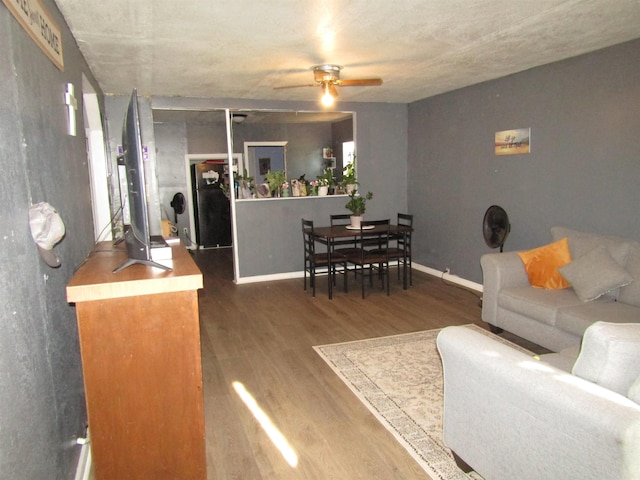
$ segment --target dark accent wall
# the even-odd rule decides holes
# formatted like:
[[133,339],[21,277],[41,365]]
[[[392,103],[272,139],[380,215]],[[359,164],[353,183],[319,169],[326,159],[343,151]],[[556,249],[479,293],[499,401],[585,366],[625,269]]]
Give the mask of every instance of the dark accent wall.
[[[408,186],[409,208],[416,216],[414,261],[441,270],[450,267],[453,274],[481,284],[480,255],[493,251],[485,245],[482,234],[482,220],[486,209],[493,204],[503,206],[511,217],[512,229],[504,250],[528,249],[550,242],[550,226],[562,225],[580,230],[612,234],[640,239],[640,148],[638,140],[640,129],[640,39],[623,44],[413,103],[409,107]],[[495,156],[493,144],[495,131],[531,127],[531,154]]]
[[[66,285],[94,244],[88,167],[82,123],[82,75],[93,78],[53,0],[41,0],[61,29],[65,71],[58,70],[40,50],[4,5],[0,6],[0,159],[2,174],[0,178],[0,223],[2,227],[0,255],[0,462],[0,477],[8,479],[73,479],[80,450],[74,441],[85,434],[86,416],[75,309],[66,302]],[[63,263],[58,269],[51,269],[41,260],[30,234],[28,212],[30,204],[45,201],[57,209],[66,226],[66,236],[55,249]],[[63,100],[67,81],[74,83],[78,100],[77,138],[67,135],[67,110]]]

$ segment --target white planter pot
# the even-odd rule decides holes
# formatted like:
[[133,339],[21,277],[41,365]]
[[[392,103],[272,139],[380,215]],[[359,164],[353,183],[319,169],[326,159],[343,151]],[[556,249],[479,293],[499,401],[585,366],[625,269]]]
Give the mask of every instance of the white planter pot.
[[328,191],[329,187],[327,186],[318,186],[318,195],[320,196],[324,196],[328,195]]
[[357,189],[357,185],[355,184],[347,184],[345,187],[346,194],[350,194]]
[[359,216],[353,215],[350,217],[351,223],[351,227],[356,228],[360,228],[361,223],[363,216]]

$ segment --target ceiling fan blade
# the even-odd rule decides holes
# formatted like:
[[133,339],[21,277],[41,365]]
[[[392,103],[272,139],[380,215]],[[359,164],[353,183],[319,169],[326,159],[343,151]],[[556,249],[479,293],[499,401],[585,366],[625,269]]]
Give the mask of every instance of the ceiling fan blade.
[[382,79],[378,78],[369,78],[367,79],[356,79],[338,80],[336,83],[341,86],[378,86],[382,84]]
[[309,84],[291,85],[286,86],[272,87],[275,89],[286,89],[291,88],[310,87],[315,87],[319,85],[315,83],[311,83],[313,84]]

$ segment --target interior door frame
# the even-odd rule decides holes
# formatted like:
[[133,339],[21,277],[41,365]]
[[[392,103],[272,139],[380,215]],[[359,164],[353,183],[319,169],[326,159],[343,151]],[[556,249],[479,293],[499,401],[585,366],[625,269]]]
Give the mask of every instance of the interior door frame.
[[83,73],[82,78],[82,93],[83,117],[85,122],[84,131],[87,147],[87,153],[90,182],[91,203],[94,231],[94,238],[96,242],[113,240],[112,229],[113,231],[111,208],[109,196],[109,182],[112,177],[109,172],[100,107],[97,95],[91,84]]
[[[185,154],[185,171],[187,182],[188,195],[187,196],[187,210],[189,218],[189,231],[188,238],[185,238],[186,247],[189,249],[197,249],[199,246],[194,242],[195,230],[195,211],[193,203],[192,193],[194,187],[191,175],[191,166],[207,160],[225,160],[228,165],[228,153],[215,153],[213,154]],[[235,173],[237,173],[236,168],[243,168],[243,154],[233,154],[234,168],[230,170],[230,179],[232,194],[230,201],[234,201],[233,189]],[[235,250],[235,238],[232,234],[232,246]]]
[[258,179],[260,175],[259,171],[256,171],[255,159],[253,157],[253,151],[250,149],[257,147],[277,147],[282,148],[283,158],[283,169],[286,175],[287,169],[287,147],[288,141],[244,141],[244,151],[245,167],[247,170],[249,176],[255,179],[256,184],[260,183]]

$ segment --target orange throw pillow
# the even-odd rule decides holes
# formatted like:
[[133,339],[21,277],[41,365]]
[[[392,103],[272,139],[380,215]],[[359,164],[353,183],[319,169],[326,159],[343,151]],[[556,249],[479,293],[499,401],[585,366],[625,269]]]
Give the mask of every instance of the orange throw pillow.
[[563,289],[569,287],[570,283],[562,276],[557,269],[571,262],[572,258],[569,249],[568,240],[566,237],[558,241],[541,247],[518,253],[523,263],[531,285],[535,287],[550,289]]

